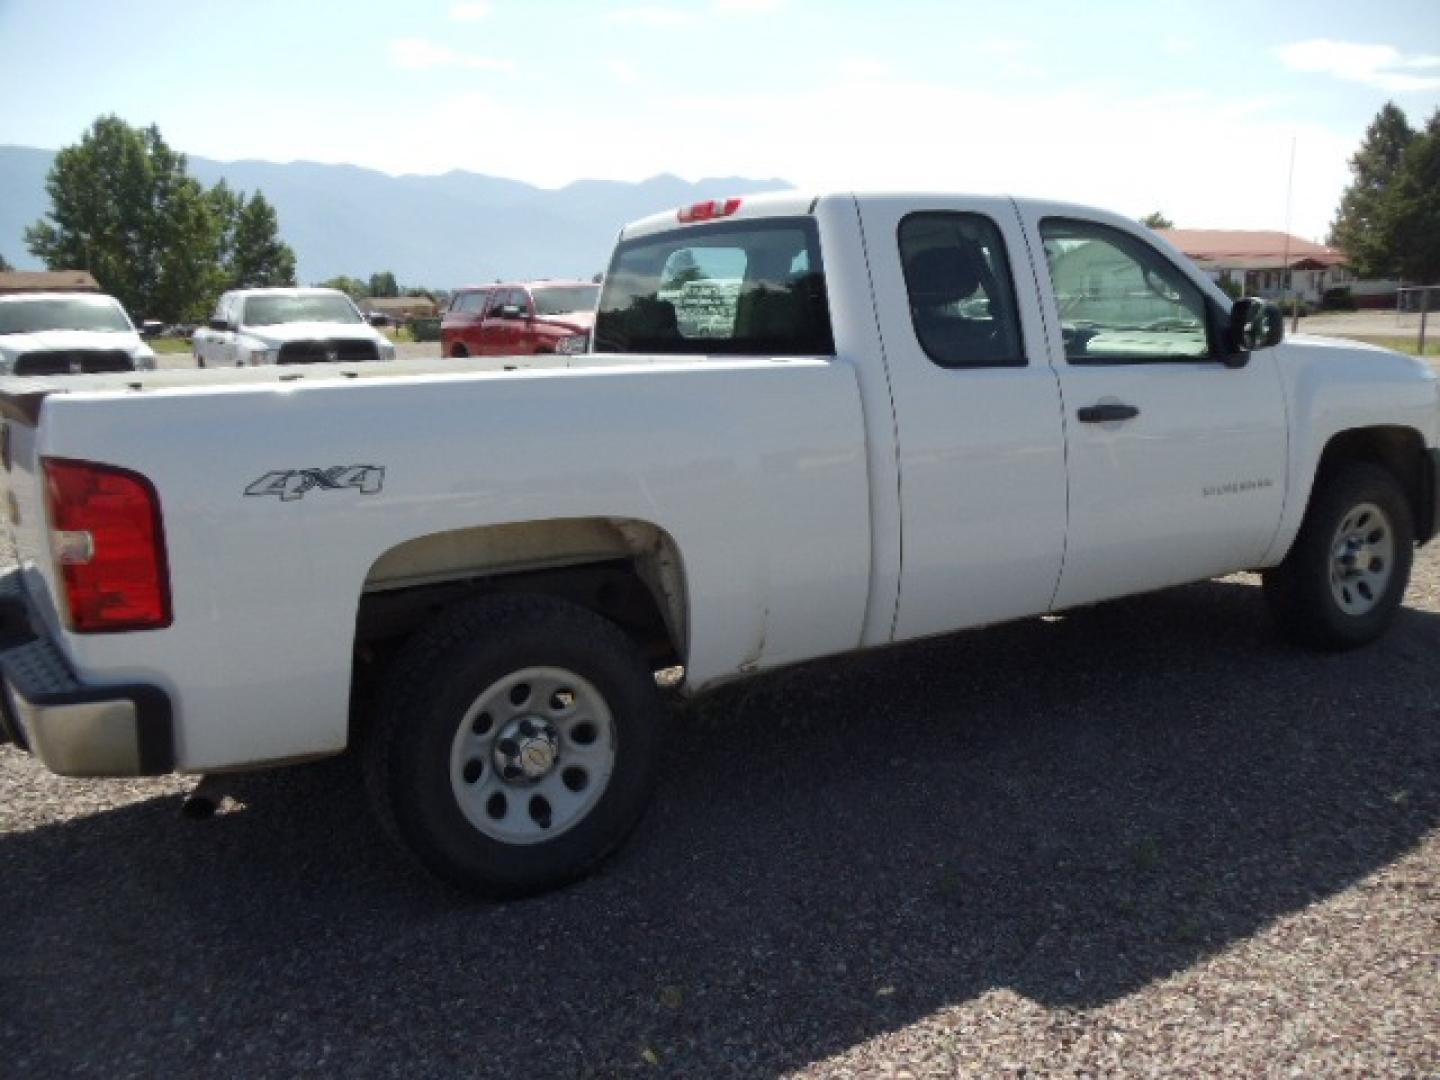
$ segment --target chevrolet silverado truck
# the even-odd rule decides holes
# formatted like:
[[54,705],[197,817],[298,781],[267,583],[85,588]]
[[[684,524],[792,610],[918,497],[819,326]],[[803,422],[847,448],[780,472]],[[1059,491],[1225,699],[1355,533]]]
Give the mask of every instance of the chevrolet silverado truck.
[[120,303],[112,296],[90,293],[22,292],[0,296],[0,375],[36,376],[150,370],[155,368],[155,353],[144,343]]
[[11,737],[61,775],[98,776],[251,769],[357,750],[380,822],[434,876],[485,895],[518,895],[557,886],[590,870],[637,824],[652,786],[665,719],[657,672],[689,694],[787,664],[1048,613],[1242,570],[1258,570],[1280,631],[1323,650],[1360,647],[1382,634],[1399,607],[1415,548],[1436,533],[1437,382],[1425,363],[1379,348],[1284,335],[1273,305],[1228,298],[1168,243],[1126,218],[1073,205],[1006,198],[790,193],[702,203],[625,227],[601,287],[592,355],[482,358],[1,382],[3,472],[20,564],[8,580],[3,716]]
[[371,326],[348,296],[338,290],[318,288],[255,288],[223,293],[207,326],[196,330],[191,343],[197,367],[229,367],[393,360],[397,352],[393,343]]

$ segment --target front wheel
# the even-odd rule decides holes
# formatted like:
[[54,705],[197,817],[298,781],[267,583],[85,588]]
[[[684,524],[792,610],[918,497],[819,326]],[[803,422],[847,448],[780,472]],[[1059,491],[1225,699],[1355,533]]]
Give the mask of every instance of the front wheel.
[[1373,642],[1383,634],[1396,614],[1407,586],[1413,560],[1414,530],[1410,506],[1396,478],[1388,470],[1368,463],[1350,463],[1320,477],[1293,547],[1282,564],[1264,575],[1265,596],[1271,611],[1283,633],[1300,644],[1328,650],[1344,650]]
[[364,747],[367,782],[377,813],[403,847],[436,876],[463,889],[492,897],[521,896],[559,886],[586,874],[623,841],[642,815],[654,782],[662,711],[653,676],[633,644],[615,625],[588,610],[544,596],[483,597],[452,610],[414,638],[393,664],[378,715]]

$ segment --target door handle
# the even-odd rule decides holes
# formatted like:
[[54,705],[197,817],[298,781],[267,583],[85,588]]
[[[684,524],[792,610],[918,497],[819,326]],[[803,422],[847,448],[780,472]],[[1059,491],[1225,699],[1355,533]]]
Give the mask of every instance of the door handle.
[[1139,408],[1118,402],[1108,402],[1078,409],[1077,414],[1079,421],[1087,423],[1098,423],[1127,420],[1139,415]]

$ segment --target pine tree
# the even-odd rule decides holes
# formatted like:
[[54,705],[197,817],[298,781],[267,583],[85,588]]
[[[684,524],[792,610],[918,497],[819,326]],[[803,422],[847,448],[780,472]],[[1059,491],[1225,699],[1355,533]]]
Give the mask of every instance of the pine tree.
[[1386,224],[1386,205],[1407,149],[1416,137],[1403,112],[1392,103],[1387,103],[1368,127],[1364,140],[1350,162],[1354,180],[1344,193],[1328,238],[1328,244],[1344,251],[1353,270],[1361,277],[1390,277],[1399,272]]
[[232,288],[277,286],[294,286],[296,278],[296,263],[294,251],[279,238],[278,215],[260,191],[251,196],[239,195],[229,238],[229,249],[225,269]]
[[1403,279],[1424,284],[1440,283],[1440,109],[1436,110],[1422,132],[1412,140],[1405,151],[1381,215],[1382,232],[1390,244],[1394,268]]

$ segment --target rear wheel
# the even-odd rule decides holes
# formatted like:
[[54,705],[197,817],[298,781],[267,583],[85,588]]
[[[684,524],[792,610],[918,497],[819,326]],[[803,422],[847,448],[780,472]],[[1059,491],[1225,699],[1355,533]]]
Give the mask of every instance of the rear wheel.
[[642,815],[653,785],[660,730],[660,704],[653,676],[629,639],[615,625],[585,609],[547,597],[488,597],[459,606],[416,636],[394,662],[378,715],[364,747],[367,782],[376,811],[402,846],[437,877],[466,890],[495,897],[526,895],[561,885],[587,873],[623,840]]
[[464,345],[457,344],[452,347],[450,354],[452,358],[467,358],[469,355],[468,351]]
[[1385,632],[1398,609],[1408,583],[1413,557],[1414,533],[1412,515],[1402,488],[1391,472],[1366,462],[1343,465],[1319,479],[1294,546],[1282,564],[1264,575],[1265,594],[1272,613],[1283,632],[1293,640],[1312,647],[1337,651],[1371,643]]

